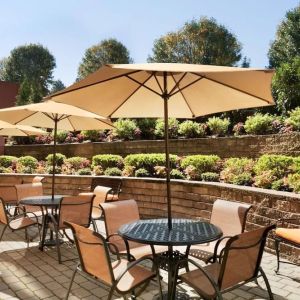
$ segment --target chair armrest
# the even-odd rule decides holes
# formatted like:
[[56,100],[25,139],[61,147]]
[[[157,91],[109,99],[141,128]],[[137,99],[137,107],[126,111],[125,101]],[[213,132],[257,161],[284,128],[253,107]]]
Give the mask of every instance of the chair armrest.
[[[128,247],[126,243],[126,239],[125,241],[124,238],[120,235],[117,233],[116,233],[109,235],[106,239],[106,240],[109,244],[113,244],[113,242],[110,242],[110,240],[112,237],[116,237],[116,236],[120,237],[121,241],[122,239],[126,247],[127,251],[128,252],[129,252],[128,249]],[[115,252],[110,249],[111,253],[116,255],[118,253],[113,253]],[[116,247],[118,247],[115,244],[113,245]],[[118,252],[119,254],[119,249]]]
[[119,282],[124,275],[132,268],[138,264],[139,264],[144,261],[146,260],[150,260],[152,263],[153,266],[155,264],[153,258],[149,257],[143,257],[139,259],[131,262],[128,264],[126,269],[120,274],[119,275],[116,280],[116,282]]
[[216,262],[216,261],[218,257],[218,249],[220,245],[220,244],[223,240],[231,238],[233,236],[223,236],[223,237],[218,240],[217,240],[216,244],[214,248],[214,252],[212,258],[211,257],[212,261],[212,262]]

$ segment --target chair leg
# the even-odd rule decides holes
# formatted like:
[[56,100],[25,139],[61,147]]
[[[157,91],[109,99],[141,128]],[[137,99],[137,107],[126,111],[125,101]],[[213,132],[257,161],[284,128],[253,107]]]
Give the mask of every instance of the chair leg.
[[158,266],[156,266],[157,270],[156,271],[157,274],[156,275],[158,283],[159,289],[159,291],[160,299],[163,300],[162,286],[161,283],[159,270]]
[[7,227],[7,225],[5,225],[0,236],[0,242],[2,240],[4,233]]
[[269,295],[269,299],[272,300],[274,299],[273,295],[269,282],[265,273],[261,267],[258,269],[260,269],[260,273],[261,273],[263,278],[266,285],[267,290]]
[[66,300],[68,300],[69,295],[71,291],[72,285],[75,277],[78,270],[78,266],[80,265],[77,265],[73,273],[70,283],[65,299]]
[[109,292],[107,300],[111,300],[113,296],[113,292],[115,291],[115,287],[116,287],[115,283],[114,283],[111,288]]
[[275,272],[277,274],[279,272],[280,264],[280,243],[279,239],[276,239],[275,237],[275,247],[277,259],[277,268]]

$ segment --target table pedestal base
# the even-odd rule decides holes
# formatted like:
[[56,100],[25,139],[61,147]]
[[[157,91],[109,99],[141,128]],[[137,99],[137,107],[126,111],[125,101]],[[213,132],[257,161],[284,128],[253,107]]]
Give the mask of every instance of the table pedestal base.
[[[187,300],[191,299],[190,296],[184,293],[180,292],[176,292],[174,300]],[[162,299],[164,300],[168,300],[169,298],[168,292],[166,291],[163,292],[163,297]],[[160,295],[158,294],[153,297],[153,300],[160,300]]]
[[[45,246],[48,247],[46,246],[51,247],[57,246],[56,245],[56,240],[52,239],[46,239],[43,244],[44,248]],[[39,248],[41,251],[43,247],[42,248],[42,244],[40,241]],[[64,241],[61,239],[59,239],[59,243],[62,244],[63,244]]]

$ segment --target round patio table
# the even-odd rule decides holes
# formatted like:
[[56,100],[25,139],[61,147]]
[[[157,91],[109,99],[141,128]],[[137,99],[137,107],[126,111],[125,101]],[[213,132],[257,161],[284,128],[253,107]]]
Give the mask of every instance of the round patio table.
[[177,265],[187,257],[177,251],[173,251],[173,246],[186,246],[190,247],[192,245],[206,243],[219,239],[222,235],[222,231],[216,226],[208,222],[189,219],[172,219],[172,230],[168,229],[168,219],[150,219],[148,220],[141,220],[121,226],[118,232],[124,239],[145,244],[154,245],[167,245],[169,250],[161,254],[156,254],[157,261],[161,263],[164,259],[164,266],[167,266],[168,276],[168,291],[166,296],[165,294],[166,299],[187,299],[188,297],[181,294],[175,296],[176,288],[174,277]]
[[51,195],[41,195],[39,196],[31,196],[21,199],[19,203],[23,205],[37,206],[41,207],[42,212],[43,211],[47,211],[46,212],[45,216],[43,213],[42,232],[42,239],[40,243],[39,248],[42,252],[45,245],[46,246],[55,246],[57,241],[53,240],[53,235],[51,231],[50,237],[51,238],[46,240],[46,235],[48,227],[48,223],[50,218],[48,209],[50,208],[53,215],[56,211],[59,206],[60,202],[63,197],[63,195],[54,195],[53,199]]

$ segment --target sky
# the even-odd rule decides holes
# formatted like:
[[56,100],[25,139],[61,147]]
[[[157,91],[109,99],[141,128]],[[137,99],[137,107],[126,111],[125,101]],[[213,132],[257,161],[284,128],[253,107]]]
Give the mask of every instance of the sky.
[[53,0],[49,1],[31,0],[0,0],[0,58],[7,57],[12,49],[18,46],[30,43],[39,43],[48,48],[56,59],[56,68],[54,72],[54,79],[60,79],[67,86],[74,82],[77,74],[77,69],[86,49],[104,39],[115,38],[123,43],[128,49],[135,63],[143,63],[151,53],[154,40],[171,31],[175,31],[182,27],[185,22],[198,19],[203,16],[211,17],[234,33],[243,46],[242,54],[251,59],[251,67],[264,67],[268,65],[267,53],[271,42],[275,37],[277,27],[285,16],[286,12],[299,4],[299,0],[183,0],[105,0]]

